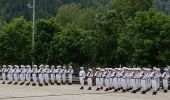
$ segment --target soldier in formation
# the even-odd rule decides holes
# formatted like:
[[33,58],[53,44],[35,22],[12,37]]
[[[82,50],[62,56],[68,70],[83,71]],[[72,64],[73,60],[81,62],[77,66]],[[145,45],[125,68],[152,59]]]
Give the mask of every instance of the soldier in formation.
[[41,66],[33,65],[32,67],[29,65],[10,65],[2,65],[0,72],[1,72],[2,76],[2,84],[6,84],[5,83],[9,84],[18,85],[16,84],[22,85],[26,84],[24,85],[29,86],[32,82],[32,86],[37,86],[35,85],[44,86],[48,86],[49,84],[54,85],[56,83],[58,85],[62,84],[65,85],[67,76],[68,76],[69,85],[72,85],[72,79],[73,71],[72,66],[69,66],[69,67],[68,71],[65,66],[62,67],[58,65],[56,69],[54,65],[51,66],[51,67],[48,65],[39,65]]

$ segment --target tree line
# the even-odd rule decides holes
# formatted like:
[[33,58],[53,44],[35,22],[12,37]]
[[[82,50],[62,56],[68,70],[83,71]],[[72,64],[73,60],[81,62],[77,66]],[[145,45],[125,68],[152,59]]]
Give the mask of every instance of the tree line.
[[124,66],[145,66],[150,67],[155,65],[164,66],[170,64],[170,16],[158,11],[153,8],[153,4],[152,0],[111,0],[106,6],[102,5],[86,7],[84,9],[80,4],[74,3],[66,4],[58,8],[57,15],[47,19],[40,19],[36,20],[35,48],[32,52],[31,47],[32,22],[28,21],[23,17],[14,18],[11,22],[0,22],[0,64],[31,64],[32,58],[36,64],[73,64],[79,66],[83,65],[86,66],[95,66],[112,67],[121,65]]

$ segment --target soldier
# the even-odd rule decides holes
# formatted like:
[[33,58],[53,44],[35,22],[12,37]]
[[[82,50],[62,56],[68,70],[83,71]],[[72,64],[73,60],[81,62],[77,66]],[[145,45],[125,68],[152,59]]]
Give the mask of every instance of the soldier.
[[26,70],[24,65],[21,65],[20,75],[20,79],[21,81],[20,85],[23,85],[25,82],[25,78]]
[[12,84],[13,78],[13,74],[14,70],[12,65],[8,65],[9,69],[8,67],[8,72],[7,76],[9,81],[7,84]]
[[117,92],[118,90],[118,79],[119,77],[117,73],[118,73],[118,68],[115,68],[114,77],[113,81],[115,89],[114,92]]
[[109,78],[110,78],[109,68],[105,68],[105,83],[106,87],[105,91],[108,91],[109,89],[110,82]]
[[3,65],[3,67],[1,71],[2,73],[2,77],[3,81],[2,84],[5,84],[7,73],[8,69],[7,69],[6,65]]
[[96,79],[96,83],[97,89],[96,88],[97,92],[100,88],[100,82],[101,74],[99,70],[101,69],[99,68],[95,69],[97,70],[94,75]]
[[39,86],[43,86],[44,82],[44,76],[45,72],[44,65],[40,65],[39,67],[38,74],[39,82]]
[[33,81],[32,86],[36,86],[37,80],[38,80],[37,76],[38,72],[37,65],[33,65],[32,73],[32,77]]
[[158,85],[157,87],[158,83],[157,85],[157,80],[158,78],[156,74],[157,74],[156,71],[156,67],[154,67],[150,76],[152,80],[152,83],[153,95],[156,95],[157,93]]
[[114,84],[115,86],[114,82],[115,74],[115,70],[111,68],[109,69],[110,71],[110,79],[109,77],[110,81],[110,86],[109,90],[115,89],[114,88]]
[[164,69],[165,72],[162,74],[163,82],[164,93],[167,93],[168,91],[168,80],[170,76],[168,70],[169,69]]
[[136,93],[137,86],[136,83],[137,83],[136,80],[137,82],[136,77],[137,75],[136,68],[133,68],[133,70],[130,76],[131,76],[132,88],[132,92],[130,93]]
[[12,85],[17,85],[19,80],[19,78],[20,70],[18,65],[14,65],[15,67],[13,74],[14,75],[14,79],[15,83]]
[[92,82],[93,74],[93,70],[91,69],[90,68],[87,74],[87,82],[89,87],[88,90],[91,90],[92,86]]
[[46,65],[44,69],[44,74],[45,86],[48,86],[49,80],[49,76],[50,72],[49,65]]
[[28,65],[26,67],[26,75],[25,73],[26,77],[26,83],[27,81],[26,86],[28,86],[30,84],[31,80],[31,74],[32,72],[31,67],[32,66]]
[[56,75],[57,85],[61,85],[61,76],[62,70],[60,65],[58,66],[57,67],[57,68],[55,72],[56,72]]
[[123,67],[123,70],[121,74],[122,78],[121,79],[121,83],[123,90],[122,92],[126,92],[127,90],[127,80],[126,82],[127,75],[127,71],[126,73],[127,68],[125,67]]
[[66,79],[67,70],[65,66],[64,65],[62,71],[61,69],[62,80],[62,84],[65,85]]
[[105,70],[104,69],[100,69],[99,73],[100,79],[100,89],[103,89],[104,85],[105,77]]
[[51,85],[54,85],[55,81],[55,67],[56,66],[52,65],[50,71],[50,81]]
[[81,88],[79,89],[84,89],[84,80],[86,75],[84,69],[84,67],[80,67],[79,77],[80,79]]
[[145,94],[147,89],[147,85],[146,82],[147,84],[146,79],[147,79],[146,70],[148,69],[144,68],[142,70],[141,77],[141,81],[142,93],[140,94]]
[[73,71],[72,66],[69,66],[69,70],[67,72],[69,80],[69,85],[72,85],[72,77]]

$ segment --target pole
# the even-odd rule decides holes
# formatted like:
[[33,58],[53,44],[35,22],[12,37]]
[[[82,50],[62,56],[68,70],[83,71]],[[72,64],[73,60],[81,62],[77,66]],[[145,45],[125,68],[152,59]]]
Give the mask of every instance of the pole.
[[32,7],[33,11],[33,20],[32,18],[33,23],[32,28],[33,28],[32,33],[32,66],[34,63],[34,42],[35,28],[35,0],[33,0],[33,9]]

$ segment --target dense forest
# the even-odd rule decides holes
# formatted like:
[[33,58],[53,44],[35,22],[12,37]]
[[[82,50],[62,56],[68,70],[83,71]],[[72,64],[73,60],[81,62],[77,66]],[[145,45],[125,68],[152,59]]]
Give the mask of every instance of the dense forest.
[[32,29],[32,10],[27,7],[27,4],[32,2],[32,0],[0,0],[0,20],[0,64],[31,64],[32,60],[33,60],[35,64],[73,64],[79,66],[93,66],[112,67],[121,65],[124,66],[144,66],[148,67],[157,66],[165,66],[170,64],[170,16],[166,12],[162,10],[161,6],[155,4],[159,3],[152,0],[36,0],[36,24],[35,45],[34,50],[31,49]]

